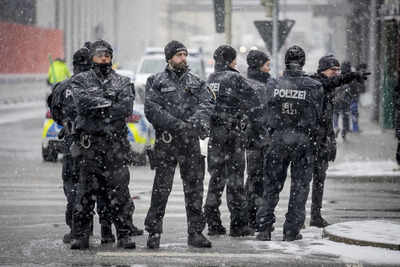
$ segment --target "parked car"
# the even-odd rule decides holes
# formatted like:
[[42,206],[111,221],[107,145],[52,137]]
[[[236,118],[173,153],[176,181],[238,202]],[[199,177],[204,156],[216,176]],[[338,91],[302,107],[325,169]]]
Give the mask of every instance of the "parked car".
[[[127,119],[128,135],[128,139],[130,144],[131,150],[132,161],[134,165],[145,165],[147,161],[146,149],[150,149],[154,145],[155,139],[155,133],[152,126],[145,117],[143,103],[140,98],[136,98],[132,115]],[[42,136],[42,156],[45,161],[50,161],[54,162],[57,161],[58,154],[63,152],[63,140],[58,139],[58,135],[63,127],[57,124],[52,118],[49,110],[48,109],[44,122]],[[133,80],[133,72],[129,70],[117,70],[115,71],[121,75],[126,76]]]
[[51,114],[49,109],[47,109],[43,126],[42,135],[42,157],[44,161],[55,162],[58,158],[58,154],[63,152],[63,140],[58,139],[58,135],[63,127],[55,122],[52,118]]

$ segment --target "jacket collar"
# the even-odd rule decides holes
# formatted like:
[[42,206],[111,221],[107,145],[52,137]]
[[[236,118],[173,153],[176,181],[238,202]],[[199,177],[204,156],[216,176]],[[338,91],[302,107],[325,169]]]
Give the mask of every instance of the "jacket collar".
[[303,76],[305,75],[304,70],[303,72],[302,67],[296,64],[288,64],[290,65],[286,65],[286,69],[283,74],[285,76],[293,76],[291,77]]
[[248,78],[253,79],[259,81],[263,83],[267,83],[270,78],[270,74],[266,72],[263,72],[258,69],[250,68],[248,68],[248,74],[247,72]]
[[219,62],[216,62],[214,67],[214,71],[216,72],[223,71],[231,71],[240,73],[239,72],[238,70],[237,72],[237,70],[230,67],[227,64]]

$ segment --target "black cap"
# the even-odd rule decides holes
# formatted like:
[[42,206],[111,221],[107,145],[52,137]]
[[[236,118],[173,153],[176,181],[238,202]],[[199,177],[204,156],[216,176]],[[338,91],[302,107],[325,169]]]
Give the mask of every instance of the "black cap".
[[247,58],[247,63],[249,67],[249,68],[253,68],[255,69],[259,68],[264,65],[267,61],[270,61],[269,57],[263,52],[258,50],[252,50],[248,53]]
[[350,73],[351,71],[351,63],[348,61],[343,61],[341,65],[341,73]]
[[340,63],[339,62],[334,56],[335,55],[328,55],[320,58],[318,68],[318,73],[324,71],[333,67],[340,67]]
[[214,60],[218,63],[223,63],[228,65],[233,62],[236,58],[236,50],[232,47],[228,45],[220,45],[215,51],[213,56]]
[[303,49],[299,46],[295,45],[287,49],[285,56],[285,63],[286,65],[293,64],[297,64],[303,67],[305,63],[305,53]]
[[107,42],[103,40],[98,40],[90,44],[90,59],[91,57],[92,59],[96,52],[102,51],[106,51],[106,52],[110,53],[111,57],[113,56],[113,50],[110,44]]
[[73,55],[73,65],[90,65],[90,61],[89,50],[87,47],[83,47],[76,51]]
[[181,51],[185,51],[186,53],[188,52],[186,47],[180,42],[175,40],[172,40],[165,46],[164,51],[166,60],[168,63],[168,60],[172,58],[175,54]]

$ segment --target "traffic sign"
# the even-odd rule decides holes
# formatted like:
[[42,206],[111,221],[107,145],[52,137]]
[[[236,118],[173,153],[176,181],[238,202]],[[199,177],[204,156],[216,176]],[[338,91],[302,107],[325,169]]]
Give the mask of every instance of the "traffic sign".
[[[262,21],[254,21],[254,23],[263,40],[266,45],[266,46],[270,53],[272,53],[272,48],[273,24],[272,20],[264,20]],[[279,20],[278,25],[278,51],[280,50],[294,25],[295,24],[295,20],[285,19],[287,20]]]

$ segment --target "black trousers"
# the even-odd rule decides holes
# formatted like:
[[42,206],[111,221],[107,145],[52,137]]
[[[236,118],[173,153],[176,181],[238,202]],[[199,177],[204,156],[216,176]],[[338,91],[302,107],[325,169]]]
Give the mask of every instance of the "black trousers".
[[312,193],[311,216],[313,218],[317,218],[321,216],[321,211],[323,198],[324,186],[326,178],[326,172],[329,166],[327,158],[323,153],[317,153],[314,163],[312,183]]
[[91,140],[91,146],[87,149],[82,149],[82,153],[80,163],[80,178],[78,186],[77,196],[73,216],[73,234],[74,238],[79,238],[88,237],[90,230],[90,219],[93,215],[94,206],[97,199],[104,199],[104,210],[100,211],[100,214],[108,214],[112,221],[116,229],[118,239],[132,235],[133,228],[132,221],[132,216],[135,208],[128,187],[130,176],[127,164],[127,151],[129,148],[129,142],[123,138],[119,140],[107,140],[100,137]]
[[67,200],[67,203],[65,213],[65,220],[67,225],[71,228],[72,226],[72,216],[76,197],[77,189],[79,178],[79,170],[78,165],[75,159],[70,156],[72,155],[64,154],[63,159],[62,172],[63,188],[64,194]]
[[210,174],[210,178],[206,202],[204,208],[207,223],[209,227],[222,224],[219,208],[221,204],[221,197],[226,186],[227,205],[230,212],[230,225],[231,229],[243,227],[248,224],[247,204],[244,186],[245,152],[243,139],[240,134],[236,134],[231,131],[229,135],[222,135],[217,131],[212,130],[208,145],[208,170]]
[[312,178],[313,164],[313,151],[311,147],[311,143],[285,145],[284,143],[276,142],[271,145],[266,154],[264,166],[264,191],[262,203],[257,212],[257,230],[262,231],[270,229],[276,220],[274,214],[275,208],[279,200],[279,194],[283,188],[287,175],[287,171],[290,164],[291,170],[291,184],[288,210],[286,214],[286,219],[283,227],[285,232],[289,232],[298,233],[303,225],[305,220],[305,206],[309,191],[309,186]]
[[190,136],[173,136],[170,143],[163,142],[157,133],[154,151],[154,156],[152,165],[155,167],[155,176],[153,186],[150,206],[145,221],[145,228],[148,233],[163,233],[163,220],[168,199],[172,188],[175,171],[178,163],[180,167],[180,172],[183,183],[187,221],[187,227],[188,233],[198,233],[203,231],[205,224],[204,216],[202,211],[203,191],[203,185],[205,170],[205,160],[200,151],[199,137]]
[[249,226],[256,229],[256,216],[257,210],[260,205],[262,201],[264,189],[263,186],[263,172],[264,150],[262,149],[254,149],[250,150],[246,150],[247,170],[247,177],[245,185],[246,196],[247,198],[248,212]]

